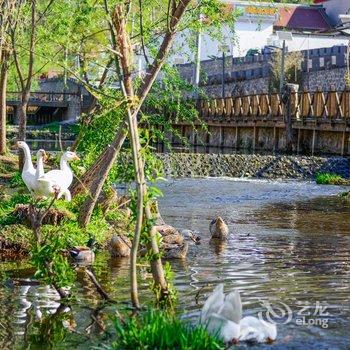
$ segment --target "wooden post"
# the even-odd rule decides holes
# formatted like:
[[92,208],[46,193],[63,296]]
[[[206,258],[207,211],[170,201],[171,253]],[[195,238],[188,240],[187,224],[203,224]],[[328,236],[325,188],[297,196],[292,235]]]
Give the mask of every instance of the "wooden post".
[[236,126],[235,131],[235,150],[237,151],[239,147],[239,131],[238,126]]
[[274,126],[273,132],[274,130],[273,137],[273,152],[276,152],[278,148],[279,139],[278,141],[279,134],[278,130],[276,126]]
[[300,142],[301,134],[301,130],[302,129],[298,128],[297,144],[297,154],[299,154],[300,150]]
[[342,142],[341,151],[341,155],[343,156],[345,152],[345,148],[346,136],[346,132],[344,129],[342,136]]
[[316,130],[314,127],[313,131],[312,142],[312,157],[314,154],[315,143],[316,137]]
[[224,127],[222,126],[220,126],[220,147],[223,148],[224,146]]
[[288,153],[292,153],[293,151],[293,147],[294,143],[293,136],[292,114],[292,105],[291,107],[292,101],[291,97],[292,91],[292,87],[287,84],[285,88],[285,90],[282,96],[282,100],[284,108],[283,107],[286,136],[286,152]]
[[254,124],[253,133],[253,151],[254,153],[256,149],[256,145],[258,140],[258,131],[259,131],[257,126],[255,125]]

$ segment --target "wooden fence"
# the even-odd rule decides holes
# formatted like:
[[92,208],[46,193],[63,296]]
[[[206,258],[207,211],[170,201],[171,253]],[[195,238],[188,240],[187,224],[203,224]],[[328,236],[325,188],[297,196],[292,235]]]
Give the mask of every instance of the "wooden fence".
[[[218,98],[210,100],[198,100],[198,109],[200,113],[200,117],[205,120],[219,118],[230,119],[255,117],[253,118],[264,118],[269,117],[273,119],[283,117],[283,104],[278,93],[272,94],[259,94],[236,97]],[[315,118],[338,119],[350,118],[350,90],[345,91],[333,91],[325,92],[321,91],[292,93],[291,98],[291,107],[292,119]]]
[[[340,91],[292,92],[289,98],[289,104],[285,105],[281,100],[280,93],[262,94],[204,100],[197,100],[197,108],[199,112],[199,117],[207,127],[202,128],[203,123],[199,121],[193,124],[185,121],[174,121],[173,126],[177,131],[173,133],[169,132],[168,140],[180,150],[185,150],[183,140],[187,140],[189,145],[194,147],[194,151],[207,152],[218,152],[213,148],[219,148],[222,153],[243,150],[253,151],[292,152],[300,154],[327,154],[350,155],[350,90]],[[161,149],[165,148],[161,144]]]

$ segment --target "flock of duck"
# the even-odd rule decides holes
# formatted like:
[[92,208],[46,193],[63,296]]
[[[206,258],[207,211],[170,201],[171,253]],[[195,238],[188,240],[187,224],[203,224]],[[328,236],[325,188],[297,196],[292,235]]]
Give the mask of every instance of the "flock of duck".
[[[276,325],[251,316],[242,318],[242,305],[239,292],[235,290],[225,296],[223,290],[223,283],[216,287],[203,306],[199,320],[200,324],[204,325],[210,334],[216,335],[227,343],[235,343],[239,341],[268,342],[275,341],[277,334]],[[24,151],[24,164],[22,174],[22,179],[31,193],[38,197],[50,198],[54,196],[58,199],[63,198],[67,201],[71,201],[71,195],[69,188],[73,180],[73,173],[68,162],[79,159],[75,152],[67,151],[60,158],[60,169],[52,170],[46,173],[44,171],[44,162],[47,155],[43,149],[37,150],[37,157],[36,170],[32,162],[30,148],[24,141],[18,141],[17,146]],[[171,226],[167,225],[161,219],[157,226],[157,231],[162,235],[163,247],[166,258],[182,258],[187,255],[188,245],[184,238],[188,238],[198,244],[201,239],[189,230],[183,230],[181,233]],[[210,222],[209,229],[212,241],[223,241],[227,239],[229,231],[227,225],[222,218],[218,217]],[[115,236],[111,241],[111,254],[115,256],[127,256],[130,252],[129,245],[125,240]],[[78,261],[91,263],[94,259],[94,252],[88,248],[76,247],[69,252]]]

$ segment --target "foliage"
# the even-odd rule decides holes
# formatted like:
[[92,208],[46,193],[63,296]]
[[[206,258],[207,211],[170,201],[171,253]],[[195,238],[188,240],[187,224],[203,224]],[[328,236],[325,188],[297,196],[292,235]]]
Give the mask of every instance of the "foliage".
[[[301,84],[301,66],[303,58],[301,52],[293,52],[285,54],[285,67],[284,71],[285,75],[285,82],[290,83]],[[270,67],[271,71],[269,84],[271,90],[278,91],[280,82],[282,53],[279,49],[278,51],[274,52],[273,59],[271,60]]]
[[21,188],[25,187],[25,185],[22,178],[21,173],[18,171],[16,171],[13,175],[10,180],[10,186],[14,188]]
[[342,185],[348,185],[350,182],[350,181],[345,179],[339,175],[332,173],[317,173],[316,176],[316,183],[319,184],[323,184]]
[[112,346],[113,349],[156,349],[160,350],[173,349],[199,349],[225,349],[224,344],[214,337],[208,335],[205,329],[200,327],[193,327],[190,325],[182,323],[180,319],[173,314],[157,310],[148,310],[136,316],[132,316],[122,322],[118,319],[114,320],[114,324],[117,332],[117,339]]

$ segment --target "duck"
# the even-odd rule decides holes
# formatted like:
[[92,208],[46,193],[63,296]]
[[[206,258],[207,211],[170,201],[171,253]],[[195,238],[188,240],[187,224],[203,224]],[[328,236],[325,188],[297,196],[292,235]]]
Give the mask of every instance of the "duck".
[[201,244],[201,237],[193,231],[188,229],[183,229],[179,231],[185,238],[193,242],[197,245]]
[[70,249],[69,250],[70,257],[76,262],[80,264],[89,265],[93,263],[95,259],[95,254],[93,250],[93,249],[96,244],[96,240],[92,237],[90,237],[86,245],[87,246],[76,246]]
[[18,141],[16,146],[24,152],[24,163],[21,175],[23,181],[30,192],[33,192],[35,185],[35,181],[36,171],[32,162],[31,153],[30,154],[30,149],[27,143],[23,141]]
[[211,239],[220,240],[227,240],[228,235],[229,231],[227,224],[225,223],[223,219],[220,216],[215,219],[212,220],[209,225],[209,230],[211,234]]
[[170,225],[163,223],[155,226],[156,231],[161,235],[161,247],[164,259],[184,259],[187,255],[189,244],[185,241],[184,237],[177,229]]
[[155,229],[162,237],[162,243],[169,244],[182,245],[184,241],[184,237],[183,236],[177,229],[172,226],[168,225],[164,223],[165,224],[157,225],[156,224]]
[[109,243],[108,248],[108,249],[110,253],[113,258],[118,257],[128,257],[130,256],[132,243],[128,237],[122,234],[118,235],[117,234],[113,234]]
[[71,201],[71,194],[69,188],[73,180],[73,172],[69,166],[68,162],[75,160],[79,160],[79,158],[75,152],[67,151],[61,156],[60,162],[60,169],[50,171],[45,174],[37,180],[38,184],[37,190],[38,194],[44,197],[51,197],[57,195],[57,199],[60,199],[63,195],[66,201]]
[[77,246],[70,249],[69,250],[70,255],[71,257],[75,262],[87,264],[91,264],[94,262],[95,258],[95,254],[91,248],[83,246]]
[[188,251],[188,244],[185,240],[182,244],[174,244],[162,243],[162,246],[161,246],[163,254],[163,258],[166,259],[185,259]]
[[245,341],[261,343],[272,342],[277,339],[277,330],[276,325],[252,316],[242,317],[242,305],[240,295],[238,290],[233,291],[227,295],[224,294],[224,288],[223,284],[219,284],[208,298],[205,303],[201,311],[199,322],[206,327],[208,333],[218,335],[225,343],[236,343],[240,341]]

